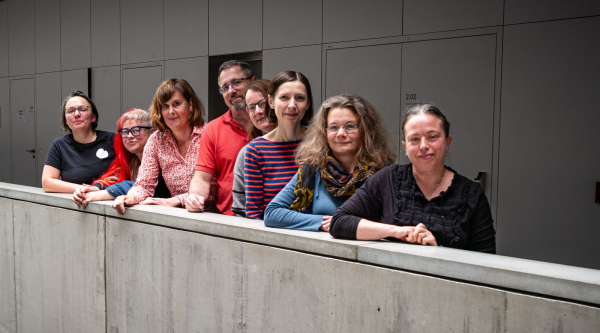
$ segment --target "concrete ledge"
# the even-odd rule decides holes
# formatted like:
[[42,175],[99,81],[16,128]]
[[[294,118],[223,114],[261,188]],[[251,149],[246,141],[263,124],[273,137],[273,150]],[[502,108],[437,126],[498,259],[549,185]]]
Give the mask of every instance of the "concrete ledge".
[[[319,233],[268,228],[260,221],[208,213],[194,214],[178,208],[138,205],[128,209],[125,215],[119,215],[111,207],[112,202],[100,202],[89,204],[86,212],[221,237],[333,257],[454,279],[501,288],[600,305],[600,271],[589,269],[494,255],[437,247],[425,247],[393,242],[366,242],[337,240],[325,233]],[[78,210],[72,201],[70,194],[48,194],[37,188],[4,183],[0,183],[0,196],[18,200],[28,201],[73,210]]]

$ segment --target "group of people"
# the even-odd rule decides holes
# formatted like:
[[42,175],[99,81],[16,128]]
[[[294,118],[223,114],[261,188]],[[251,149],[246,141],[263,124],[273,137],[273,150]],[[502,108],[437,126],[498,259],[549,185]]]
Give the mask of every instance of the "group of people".
[[402,145],[411,163],[398,166],[385,124],[373,106],[359,95],[345,94],[330,97],[315,111],[309,80],[301,72],[283,71],[270,80],[257,80],[247,62],[230,60],[219,67],[218,88],[230,110],[205,125],[206,109],[190,85],[184,79],[168,79],[159,86],[148,111],[132,108],[117,120],[117,134],[96,130],[99,115],[95,105],[84,93],[77,91],[66,97],[62,106],[62,128],[68,134],[52,142],[42,176],[44,191],[73,193],[74,204],[83,209],[92,201],[114,200],[113,207],[122,215],[127,207],[137,204],[160,205],[185,208],[188,212],[211,212],[262,220],[269,227],[328,232],[335,238],[365,240],[394,239],[409,243],[440,246],[495,253],[495,233],[489,204],[482,187],[443,164],[452,139],[449,122],[438,108],[430,104],[415,105],[406,111],[402,124]]

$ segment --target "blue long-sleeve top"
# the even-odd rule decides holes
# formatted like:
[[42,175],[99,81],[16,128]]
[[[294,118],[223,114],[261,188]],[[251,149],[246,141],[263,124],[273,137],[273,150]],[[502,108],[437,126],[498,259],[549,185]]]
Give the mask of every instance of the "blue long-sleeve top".
[[324,216],[332,216],[336,211],[350,196],[333,197],[327,190],[319,175],[315,176],[315,184],[312,204],[303,212],[289,210],[295,198],[294,191],[298,177],[297,173],[283,189],[282,189],[268,205],[265,211],[264,218],[264,222],[267,227],[271,227],[293,229],[309,231],[319,231]]
[[110,186],[106,189],[106,190],[111,197],[115,198],[122,195],[126,195],[131,188],[135,182],[136,181],[122,181],[124,182],[117,183]]

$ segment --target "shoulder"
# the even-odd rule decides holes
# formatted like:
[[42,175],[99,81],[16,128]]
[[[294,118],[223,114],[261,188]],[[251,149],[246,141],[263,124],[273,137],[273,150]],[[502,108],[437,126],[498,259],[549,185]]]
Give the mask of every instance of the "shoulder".
[[115,135],[115,133],[101,130],[96,130],[96,134],[98,139],[105,140],[109,140],[114,139]]
[[454,178],[451,185],[460,193],[466,192],[468,198],[478,198],[485,195],[483,188],[479,184],[468,178],[464,176],[459,174],[454,170],[448,167],[446,168],[454,173]]
[[67,144],[71,144],[73,140],[71,135],[65,135],[55,139],[52,143],[52,146],[61,146]]
[[249,149],[255,150],[262,145],[269,144],[267,143],[271,142],[261,137],[260,137],[253,139],[248,145],[244,146],[248,148],[245,149],[251,150]]

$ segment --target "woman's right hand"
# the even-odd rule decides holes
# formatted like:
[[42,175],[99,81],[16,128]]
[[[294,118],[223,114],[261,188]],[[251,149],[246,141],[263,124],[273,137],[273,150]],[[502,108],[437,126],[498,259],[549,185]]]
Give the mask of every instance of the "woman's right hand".
[[77,207],[81,209],[85,209],[86,204],[84,203],[86,199],[86,193],[91,192],[99,191],[99,188],[98,188],[94,186],[85,185],[81,185],[76,188],[73,195],[72,200],[77,206]]
[[131,206],[135,204],[136,204],[135,197],[134,195],[128,195],[130,194],[126,195],[118,196],[115,200],[112,207],[122,216],[125,212],[125,207],[127,206]]

